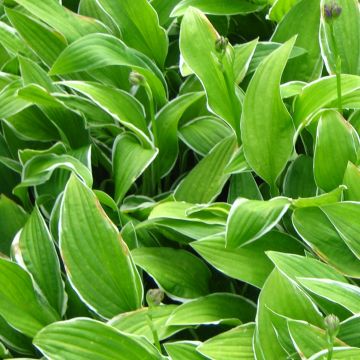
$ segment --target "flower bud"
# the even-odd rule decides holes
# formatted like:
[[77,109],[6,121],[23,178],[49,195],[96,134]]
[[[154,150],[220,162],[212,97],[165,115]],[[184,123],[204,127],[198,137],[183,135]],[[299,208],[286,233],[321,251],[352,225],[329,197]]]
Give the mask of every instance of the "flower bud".
[[330,337],[332,338],[336,337],[339,331],[340,322],[339,318],[335,315],[333,314],[329,314],[331,315],[326,316],[324,320],[325,326],[326,329]]
[[129,82],[132,84],[130,85],[144,86],[146,81],[144,76],[137,72],[133,71],[129,74]]
[[342,11],[342,7],[336,3],[334,2],[330,4],[325,4],[323,8],[323,12],[325,19],[325,20],[330,21],[339,17]]
[[217,52],[222,54],[225,53],[227,45],[228,45],[228,39],[222,36],[220,36],[220,37],[216,39],[215,46]]
[[164,298],[164,293],[162,290],[158,289],[149,289],[146,295],[146,301],[149,307],[156,306],[160,305],[160,304]]

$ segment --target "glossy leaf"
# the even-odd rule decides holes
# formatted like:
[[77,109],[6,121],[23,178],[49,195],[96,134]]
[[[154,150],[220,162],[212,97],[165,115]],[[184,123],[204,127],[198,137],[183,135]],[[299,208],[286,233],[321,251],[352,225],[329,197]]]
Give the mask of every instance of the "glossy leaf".
[[138,274],[128,249],[117,229],[107,216],[99,204],[94,193],[73,175],[67,185],[62,202],[60,220],[60,245],[61,253],[71,284],[85,303],[92,309],[104,317],[111,317],[121,312],[132,310],[140,307],[142,298],[142,288]]
[[[37,334],[33,344],[45,355],[55,360],[65,359],[74,360],[93,359],[104,360],[108,360],[116,358],[120,360],[130,358],[136,360],[150,360],[161,359],[161,355],[151,351],[136,338],[125,334],[103,323],[91,319],[77,318],[77,319],[55,323],[45,328]],[[96,339],[96,341],[89,341],[89,339]]]
[[[250,83],[245,96],[243,112],[241,122],[242,140],[246,159],[255,172],[274,188],[276,180],[284,168],[291,154],[293,147],[294,126],[291,117],[281,99],[279,86],[282,73],[294,43],[295,39],[292,39],[280,48],[276,50],[264,60],[258,68]],[[261,133],[261,138],[257,135]],[[258,96],[259,92],[263,95]]]
[[[139,248],[132,251],[132,255],[136,264],[148,273],[165,292],[171,297],[178,299],[190,299],[205,295],[209,292],[209,282],[211,274],[208,268],[200,259],[189,252],[184,250],[162,247],[157,248]],[[191,268],[191,273],[187,270]]]
[[234,202],[229,215],[226,232],[226,246],[230,248],[234,248],[246,245],[256,240],[271,230],[281,219],[289,207],[290,205],[289,199],[280,197],[267,201],[251,200],[240,198]]
[[254,303],[240,296],[224,293],[215,293],[204,297],[198,298],[189,302],[184,303],[175,309],[167,322],[168,325],[191,325],[214,324],[224,323],[237,324],[254,320],[256,308]]

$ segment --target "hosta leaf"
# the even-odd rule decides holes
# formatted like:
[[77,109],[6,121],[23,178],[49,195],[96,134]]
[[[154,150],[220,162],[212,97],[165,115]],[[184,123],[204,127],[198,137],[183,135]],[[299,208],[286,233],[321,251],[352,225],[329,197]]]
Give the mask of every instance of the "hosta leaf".
[[312,208],[306,208],[296,209],[293,214],[292,220],[295,228],[304,241],[308,244],[318,257],[340,271],[342,273],[348,276],[360,278],[360,265],[358,259],[348,247],[325,214],[318,208],[314,207]]
[[157,171],[157,176],[162,177],[168,174],[175,164],[179,152],[178,145],[178,137],[177,133],[178,127],[178,123],[185,111],[195,102],[204,96],[202,92],[194,93],[185,94],[176,98],[164,106],[156,115],[155,121],[156,125],[156,130],[157,138],[157,146],[159,149],[159,154],[155,164]]
[[347,187],[347,191],[344,194],[344,200],[360,201],[360,171],[359,167],[356,166],[350,162],[349,162],[345,171],[344,177],[343,180],[343,184]]
[[274,270],[267,280],[260,295],[258,305],[257,322],[254,340],[254,346],[257,359],[267,359],[267,354],[272,354],[275,358],[280,359],[286,358],[287,354],[281,344],[280,340],[277,335],[279,331],[288,333],[286,321],[280,323],[280,328],[274,327],[273,321],[272,312],[282,316],[298,320],[304,320],[314,325],[319,326],[323,326],[323,320],[322,316],[310,299],[299,287],[289,280],[276,270]]
[[55,312],[44,300],[36,295],[30,275],[18,265],[9,261],[4,259],[0,259],[0,290],[1,294],[0,299],[0,315],[13,327],[29,337],[33,337],[41,329],[48,324],[60,319]]
[[[303,126],[309,123],[314,116],[321,110],[329,105],[337,99],[336,76],[329,76],[310,83],[304,87],[301,93],[296,99],[294,106],[294,122],[297,128],[302,125]],[[358,76],[343,74],[341,77],[341,82],[342,96],[344,97],[349,94],[360,88],[360,77]]]
[[135,98],[124,91],[119,89],[115,89],[108,86],[102,85],[95,83],[79,81],[66,81],[61,83],[66,86],[79,92],[87,97],[98,106],[112,116],[124,126],[136,133],[144,143],[149,142],[148,138],[149,134],[146,123],[144,110],[142,106]]
[[338,273],[335,269],[317,260],[306,257],[293,254],[281,253],[270,251],[266,253],[275,265],[278,270],[286,276],[295,281],[299,277],[306,277],[323,278],[330,279],[342,282],[347,283],[346,278]]
[[187,123],[179,129],[179,136],[183,142],[192,149],[201,155],[206,156],[219,142],[225,138],[230,136],[233,132],[231,128],[220,119],[212,116],[206,116],[197,118]]
[[250,323],[248,324],[242,325],[231,330],[224,332],[209,339],[202,344],[198,346],[197,350],[202,354],[214,360],[254,360],[252,341],[256,324]]
[[[55,323],[45,328],[37,334],[34,340],[35,345],[45,356],[55,360],[69,359],[70,360],[111,360],[115,359],[124,360],[130,358],[136,360],[150,360],[161,359],[161,356],[151,351],[136,338],[125,334],[103,323],[90,319],[78,318],[72,320]],[[92,339],[95,341],[88,341]]]
[[285,82],[294,80],[309,81],[317,79],[321,74],[323,65],[321,59],[320,48],[318,36],[320,21],[320,7],[319,0],[302,0],[297,2],[283,18],[272,36],[271,40],[277,42],[285,42],[293,36],[297,34],[296,46],[303,48],[308,52],[306,54],[295,59],[290,60],[284,71],[283,78]]
[[[189,252],[184,250],[164,247],[157,248],[142,248],[134,249],[131,253],[136,264],[148,273],[165,292],[170,296],[177,299],[190,299],[205,295],[209,292],[209,282],[211,274],[208,268],[200,259]],[[191,268],[191,272],[187,271]]]
[[257,184],[253,176],[250,172],[241,172],[231,176],[230,183],[228,198],[228,202],[233,203],[235,202],[237,198],[241,197],[253,200],[262,200],[262,196],[259,189]]
[[225,235],[215,235],[211,237],[202,239],[190,244],[202,257],[217,269],[223,273],[231,277],[251,284],[256,287],[261,288],[269,275],[273,269],[273,265],[264,252],[273,248],[274,251],[293,252],[297,253],[302,251],[302,246],[293,238],[286,234],[274,231],[271,231],[254,242],[242,247],[234,249],[229,249],[225,247]]
[[23,86],[21,80],[15,80],[10,83],[1,90],[0,95],[0,118],[6,118],[12,116],[16,114],[31,105],[27,100],[23,99],[17,95],[18,90]]
[[360,346],[360,339],[359,334],[360,330],[360,315],[354,315],[354,316],[347,319],[342,322],[341,323],[339,331],[338,338],[345,342],[346,343],[351,346],[358,347]]
[[226,246],[230,248],[235,248],[240,246],[244,246],[256,240],[271,230],[280,220],[290,206],[290,202],[288,198],[277,197],[279,198],[274,198],[269,201],[254,200],[250,200],[243,198],[239,198],[233,205],[229,214],[226,231]]
[[360,225],[358,221],[360,214],[360,203],[352,202],[342,202],[344,203],[339,203],[327,205],[322,207],[322,209],[331,222],[347,245],[356,256],[360,260],[360,250],[359,231]]
[[166,351],[169,355],[172,360],[180,360],[184,359],[191,360],[206,360],[207,358],[202,355],[197,351],[197,347],[201,344],[200,342],[184,341],[177,341],[179,342],[164,343],[164,347]]
[[156,61],[158,65],[163,66],[167,53],[168,42],[167,35],[164,29],[159,26],[159,21],[156,12],[148,1],[144,0],[127,0],[119,2],[115,0],[97,0],[103,8],[112,18],[119,28],[121,33],[121,36],[125,43],[131,47],[137,49]]
[[284,179],[283,186],[284,195],[293,198],[305,198],[315,196],[317,188],[314,180],[313,171],[313,159],[305,155],[301,155],[295,159],[289,167],[287,171]]
[[207,14],[220,15],[225,15],[246,14],[254,12],[261,10],[263,6],[259,3],[253,2],[246,0],[224,0],[220,3],[215,0],[183,0],[172,10],[171,16],[181,16],[185,14],[186,10],[190,7],[195,7]]
[[9,8],[6,8],[6,12],[7,16],[20,35],[32,50],[44,61],[46,65],[51,66],[59,55],[64,49],[66,46],[66,39],[59,33],[43,25],[39,22],[19,12]]
[[88,167],[86,166],[80,161],[74,157],[66,154],[61,155],[51,154],[42,154],[34,157],[24,164],[22,175],[22,183],[19,185],[22,187],[38,185],[43,183],[50,179],[51,176],[55,169],[65,169],[73,172],[80,176],[88,186],[92,186],[92,174]]
[[[327,335],[326,331],[307,322],[303,321],[297,321],[288,319],[288,327],[292,340],[297,351],[302,359],[308,359],[312,355],[323,350],[328,348],[328,342]],[[335,338],[334,341],[334,346],[346,346],[346,344],[342,342]]]
[[34,353],[34,349],[31,342],[31,338],[28,337],[16,330],[11,326],[9,324],[4,318],[0,316],[0,338],[3,343],[10,349],[15,351],[20,354],[33,355]]
[[233,70],[233,50],[229,44],[222,59],[216,49],[216,42],[220,37],[209,21],[203,14],[203,13],[195,8],[190,7],[185,14],[181,24],[180,41],[180,47],[181,53],[187,65],[196,75],[200,80],[206,92],[209,107],[213,112],[221,117],[238,132],[241,107],[240,102],[235,93],[235,88]]
[[355,162],[357,158],[356,149],[356,145],[354,141],[352,129],[345,119],[337,112],[332,110],[329,110],[322,113],[321,117],[318,123],[317,129],[314,158],[314,175],[317,186],[321,188],[325,191],[330,191],[342,184],[348,161]]
[[273,21],[280,22],[282,19],[291,9],[298,1],[299,0],[276,0],[272,2],[272,7],[270,8],[268,16]]
[[60,221],[60,247],[63,260],[72,285],[85,303],[96,312],[105,317],[111,317],[121,312],[132,310],[140,307],[142,298],[142,286],[137,272],[126,244],[122,240],[118,230],[106,215],[93,192],[73,175],[68,182],[62,202]]
[[15,29],[5,23],[1,21],[0,22],[0,34],[1,40],[0,42],[1,44],[8,52],[16,54],[21,53],[24,55],[32,56],[29,50],[26,46],[19,38]]
[[23,226],[26,222],[28,217],[24,210],[13,201],[2,194],[0,197],[0,252],[7,255],[10,255],[10,249],[13,239],[16,234]]
[[[340,360],[355,359],[360,356],[360,350],[357,348],[343,347],[339,347],[341,348],[334,348],[333,354],[332,355],[332,359],[335,360]],[[320,352],[315,354],[308,359],[310,360],[320,360],[325,359],[328,355],[328,350],[323,350]]]
[[[336,62],[335,53],[339,54],[341,61],[341,72],[347,74],[360,75],[360,44],[358,40],[360,36],[360,11],[358,2],[355,0],[346,0],[341,2],[341,16],[331,25],[327,22],[323,11],[321,15],[320,38],[320,44],[325,64],[328,72],[331,74],[335,74]],[[322,9],[325,6],[326,2],[322,0],[321,5]],[[331,26],[333,27],[334,35],[334,39],[331,34]]]
[[144,55],[135,50],[128,47],[120,40],[110,35],[102,34],[90,34],[79,39],[67,47],[60,55],[52,67],[50,73],[53,75],[61,75],[83,71],[89,71],[108,66],[125,66],[130,67],[143,75],[151,88],[155,99],[161,104],[165,103],[166,99],[166,92],[163,78],[161,73],[151,61]]
[[225,173],[224,170],[235,151],[236,143],[235,136],[226,138],[216,145],[192,170],[178,186],[175,191],[175,196],[176,200],[194,203],[206,203],[211,201],[218,196],[230,175]]
[[30,272],[39,288],[50,304],[58,313],[61,317],[65,309],[65,300],[64,286],[62,282],[61,275],[60,265],[54,244],[50,234],[38,208],[36,206],[21,232],[17,236],[13,244],[13,254],[17,262]]
[[356,314],[360,312],[360,304],[359,300],[360,296],[360,290],[358,286],[352,285],[337,281],[328,279],[306,278],[297,278],[301,285],[311,292],[316,294],[320,296],[333,302],[341,305],[353,313]]
[[142,336],[145,336],[152,344],[154,341],[153,333],[149,323],[150,318],[160,340],[167,338],[184,328],[183,326],[176,326],[166,325],[167,321],[173,312],[178,307],[175,305],[161,305],[151,308],[144,308],[131,312],[121,314],[110,320],[109,324],[117,329],[126,333]]
[[145,148],[139,141],[137,137],[129,133],[125,133],[120,135],[119,135],[115,141],[113,151],[113,170],[115,185],[115,200],[117,203],[121,202],[129,189],[134,182],[152,162],[156,156],[158,151],[156,148]]
[[235,78],[236,83],[240,83],[245,76],[248,70],[255,51],[258,44],[258,39],[253,40],[247,43],[234,46],[234,72]]
[[52,0],[44,0],[40,2],[34,2],[30,0],[16,0],[16,2],[32,14],[45,22],[53,28],[64,35],[68,42],[71,42],[90,33],[101,32],[107,33],[106,27],[100,22],[92,18],[83,17],[65,9],[60,3]]
[[[291,50],[294,44],[295,38],[293,38],[266,58],[258,68],[251,81],[247,90],[245,97],[241,122],[242,139],[243,143],[245,156],[249,164],[254,170],[259,175],[274,189],[276,180],[284,168],[291,154],[293,147],[294,126],[291,117],[281,99],[280,94],[280,79]],[[261,132],[262,136],[258,137]]]
[[189,302],[184,303],[174,310],[167,322],[168,325],[188,325],[217,324],[222,323],[237,324],[254,320],[256,311],[256,307],[254,303],[243,297],[234,294],[224,293],[216,293],[198,298]]

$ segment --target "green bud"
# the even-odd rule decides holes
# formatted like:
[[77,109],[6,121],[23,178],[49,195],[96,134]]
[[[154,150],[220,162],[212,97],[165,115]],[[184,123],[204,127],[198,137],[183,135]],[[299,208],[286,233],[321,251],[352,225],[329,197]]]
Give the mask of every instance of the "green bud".
[[339,318],[335,315],[333,314],[329,314],[331,315],[326,316],[324,320],[325,327],[330,337],[332,338],[336,337],[339,331],[340,323],[340,322]]
[[133,71],[132,71],[129,76],[129,81],[131,85],[144,86],[146,82],[146,80],[144,76],[137,72]]
[[162,290],[158,289],[149,289],[146,295],[146,301],[149,307],[156,306],[160,305],[162,301],[164,298],[164,293]]
[[215,45],[215,47],[217,52],[222,54],[225,53],[228,43],[228,39],[222,36],[221,36],[216,40]]

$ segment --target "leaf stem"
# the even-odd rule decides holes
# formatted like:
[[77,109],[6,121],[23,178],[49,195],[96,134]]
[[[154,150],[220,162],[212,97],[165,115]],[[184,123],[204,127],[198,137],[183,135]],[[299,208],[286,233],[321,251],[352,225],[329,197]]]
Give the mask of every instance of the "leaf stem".
[[342,104],[342,99],[341,78],[341,58],[338,49],[335,36],[335,32],[333,22],[330,22],[329,27],[330,25],[330,31],[331,37],[333,44],[335,60],[335,69],[337,88],[337,94],[338,110],[341,114],[343,113]]

